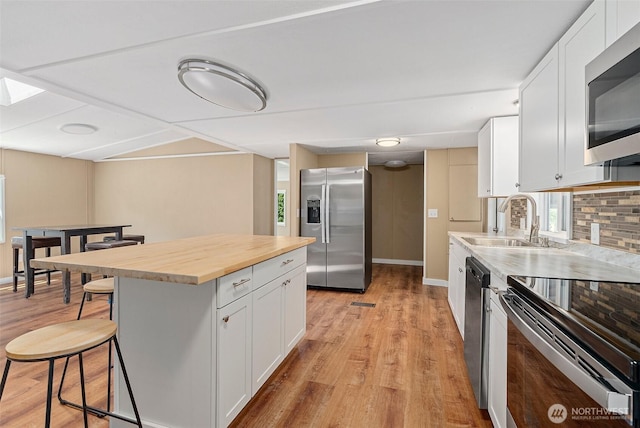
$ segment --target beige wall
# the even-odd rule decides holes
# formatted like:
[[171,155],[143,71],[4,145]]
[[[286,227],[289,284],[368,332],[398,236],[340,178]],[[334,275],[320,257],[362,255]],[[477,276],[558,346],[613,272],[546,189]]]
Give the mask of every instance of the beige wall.
[[[10,277],[12,273],[12,252],[10,242],[11,236],[18,236],[21,232],[12,230],[13,227],[32,225],[65,225],[93,222],[92,200],[93,196],[93,162],[10,150],[0,149],[0,174],[5,175],[6,230],[7,240],[0,247],[0,278]],[[78,251],[77,244],[74,239],[74,251]]]
[[[449,181],[450,165],[477,165],[477,148],[430,150],[426,151],[426,174],[425,178],[426,200],[426,209],[438,209],[438,218],[426,218],[425,245],[424,249],[425,261],[425,271],[424,275],[427,280],[446,281],[448,277],[448,231],[468,231],[479,232],[483,231],[484,215],[484,200],[472,206],[480,211],[479,216],[479,221],[450,221],[450,190]],[[477,189],[477,174],[468,176],[468,186],[472,189]]]
[[214,233],[265,234],[273,230],[273,164],[267,159],[251,154],[155,159],[97,163],[95,167],[95,216],[97,222],[125,222],[133,225],[127,232],[144,234],[149,242],[161,241]]
[[369,170],[372,175],[372,220],[373,226],[372,237],[373,259],[385,259],[423,262],[423,219],[424,205],[423,201],[424,171],[423,165],[410,165],[404,168],[396,169],[387,168],[381,166],[370,166]]
[[343,167],[365,166],[365,169],[368,165],[367,160],[367,154],[363,152],[364,153],[351,153],[318,155],[318,168]]

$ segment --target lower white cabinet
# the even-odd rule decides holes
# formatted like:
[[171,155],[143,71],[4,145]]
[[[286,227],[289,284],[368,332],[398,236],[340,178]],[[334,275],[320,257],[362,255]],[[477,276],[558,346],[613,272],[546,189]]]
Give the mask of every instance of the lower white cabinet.
[[494,427],[499,428],[506,428],[507,412],[507,316],[499,301],[499,296],[491,290],[489,328],[489,371],[488,394],[488,411]]
[[282,361],[284,357],[284,341],[283,332],[284,314],[283,305],[284,283],[287,279],[277,279],[268,283],[253,293],[254,314],[253,321],[253,357],[251,373],[252,387],[251,393],[255,394]]
[[465,296],[466,258],[471,255],[463,246],[450,238],[449,249],[449,268],[448,291],[448,298],[454,319],[462,337],[464,339]]
[[246,295],[217,310],[217,351],[216,355],[217,361],[217,426],[226,427],[239,413],[252,397],[251,373],[252,351],[252,327],[253,303],[251,295]]
[[284,288],[284,354],[286,355],[300,342],[306,331],[306,292],[307,288],[306,279],[306,266],[301,266],[291,272]]

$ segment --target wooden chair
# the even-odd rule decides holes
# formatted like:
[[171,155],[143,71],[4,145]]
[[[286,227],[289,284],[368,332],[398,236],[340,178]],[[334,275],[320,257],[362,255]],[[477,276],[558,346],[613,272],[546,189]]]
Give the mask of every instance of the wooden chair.
[[[16,237],[12,237],[11,242],[13,253],[13,292],[17,292],[18,277],[25,277],[25,267],[23,270],[19,270],[19,253],[23,246],[23,236],[18,236]],[[35,250],[39,248],[44,248],[45,250],[46,257],[51,257],[51,248],[61,246],[61,239],[58,237],[32,237],[33,252],[29,258],[35,258]],[[51,274],[55,270],[34,270],[34,275],[47,274],[47,284],[51,284]],[[26,259],[23,254],[23,258]]]
[[[51,406],[53,385],[54,365],[56,359],[78,356],[82,402],[81,408],[83,412],[85,428],[88,428],[88,411],[101,416],[110,416],[134,424],[142,428],[141,421],[116,335],[117,327],[113,321],[98,319],[85,319],[50,325],[24,334],[10,341],[5,348],[7,360],[0,386],[0,401],[2,396],[12,362],[30,362],[49,361],[49,366],[45,424],[47,428],[51,427]],[[86,351],[90,350],[106,343],[110,346],[114,343],[135,416],[135,420],[87,405],[82,354]]]

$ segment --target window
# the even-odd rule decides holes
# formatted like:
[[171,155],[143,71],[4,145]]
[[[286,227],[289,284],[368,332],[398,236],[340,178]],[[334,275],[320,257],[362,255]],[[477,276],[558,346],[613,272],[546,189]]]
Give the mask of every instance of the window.
[[286,190],[280,189],[277,192],[277,226],[285,226],[286,198]]
[[533,196],[538,201],[538,213],[540,217],[540,231],[548,232],[562,236],[568,239],[570,238],[571,228],[571,193],[565,192],[549,192],[545,193],[538,193]]
[[4,176],[0,174],[0,243],[5,243],[5,203],[4,180]]

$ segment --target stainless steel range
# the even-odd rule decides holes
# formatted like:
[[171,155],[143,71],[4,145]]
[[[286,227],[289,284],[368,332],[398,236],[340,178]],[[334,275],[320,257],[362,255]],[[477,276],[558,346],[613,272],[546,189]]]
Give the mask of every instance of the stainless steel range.
[[508,277],[509,289],[500,297],[508,316],[507,391],[508,422],[510,426],[524,427],[560,426],[565,427],[640,427],[640,284],[529,277]]

